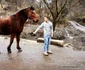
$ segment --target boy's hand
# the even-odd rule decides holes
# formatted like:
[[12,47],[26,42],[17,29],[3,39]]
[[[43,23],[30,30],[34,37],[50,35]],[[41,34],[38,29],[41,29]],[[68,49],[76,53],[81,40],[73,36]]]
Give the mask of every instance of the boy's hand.
[[31,36],[36,36],[36,33],[33,32],[29,34],[33,35]]
[[33,34],[36,34],[34,31]]

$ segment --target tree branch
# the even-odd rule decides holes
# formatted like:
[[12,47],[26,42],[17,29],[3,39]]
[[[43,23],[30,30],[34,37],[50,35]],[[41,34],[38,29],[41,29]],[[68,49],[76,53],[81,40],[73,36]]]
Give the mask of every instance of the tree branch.
[[63,10],[64,8],[67,4],[67,0],[66,0],[64,4],[61,8],[61,9],[56,17],[56,20],[57,18]]
[[43,0],[43,1],[49,10],[52,16],[53,18],[54,16],[54,15],[48,4],[45,0]]
[[80,0],[78,1],[72,5],[71,4],[70,8],[74,6],[80,2]]
[[58,0],[56,0],[56,13],[57,11],[56,17],[58,14],[58,4],[57,6]]

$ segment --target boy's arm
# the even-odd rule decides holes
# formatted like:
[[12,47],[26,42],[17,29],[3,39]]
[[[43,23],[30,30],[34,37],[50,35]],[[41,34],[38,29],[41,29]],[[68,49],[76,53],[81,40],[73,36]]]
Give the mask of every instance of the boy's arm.
[[32,33],[36,34],[39,29],[43,27],[43,23]]

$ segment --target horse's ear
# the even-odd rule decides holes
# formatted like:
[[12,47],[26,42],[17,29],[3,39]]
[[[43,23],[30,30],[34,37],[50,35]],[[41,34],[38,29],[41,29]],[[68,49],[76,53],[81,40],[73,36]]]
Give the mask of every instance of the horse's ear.
[[34,10],[36,9],[32,6],[31,5],[30,10]]

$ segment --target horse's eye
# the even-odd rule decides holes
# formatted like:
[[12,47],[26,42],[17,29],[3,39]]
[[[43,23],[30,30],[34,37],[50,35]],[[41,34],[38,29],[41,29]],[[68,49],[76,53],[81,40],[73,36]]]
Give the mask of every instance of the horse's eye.
[[31,13],[34,14],[34,12]]

